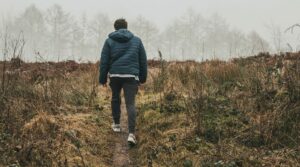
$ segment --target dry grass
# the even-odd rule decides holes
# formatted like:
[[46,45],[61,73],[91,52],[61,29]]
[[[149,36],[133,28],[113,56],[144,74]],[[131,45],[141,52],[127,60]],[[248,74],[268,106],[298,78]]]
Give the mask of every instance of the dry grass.
[[[300,104],[300,53],[288,53],[287,54],[271,56],[267,54],[261,54],[257,56],[243,59],[235,59],[229,62],[216,60],[199,63],[191,61],[187,62],[178,62],[152,61],[148,83],[140,88],[137,100],[139,108],[137,126],[139,145],[129,152],[136,160],[135,164],[142,166],[287,166],[299,166],[300,140],[299,136]],[[5,81],[1,80],[0,101],[0,166],[14,165],[19,166],[110,166],[112,158],[113,135],[110,129],[110,115],[109,92],[104,88],[97,87],[98,77],[97,64],[78,64],[74,62],[48,63],[34,63],[28,64],[21,62],[21,66],[16,67],[11,63],[7,63],[6,71],[0,73],[5,75]]]
[[107,151],[111,146],[111,142],[108,137],[112,134],[109,130],[110,124],[109,103],[107,97],[107,91],[103,89],[97,88],[97,64],[79,64],[72,62],[64,63],[46,63],[22,64],[18,69],[8,68],[6,74],[6,80],[3,85],[5,89],[1,91],[0,103],[3,104],[1,108],[0,125],[0,166],[4,165],[27,166],[106,166],[111,164],[110,159],[112,153]]
[[[298,130],[300,126],[299,120],[300,102],[299,94],[300,86],[300,53],[288,53],[286,54],[272,56],[264,54],[244,59],[237,59],[227,62],[215,60],[201,63],[168,63],[163,71],[167,71],[167,77],[163,76],[158,71],[153,77],[166,78],[165,83],[161,88],[162,92],[154,93],[145,93],[144,98],[149,100],[141,102],[139,121],[140,127],[139,132],[141,140],[140,147],[138,148],[139,162],[143,166],[274,166],[299,166],[299,153],[300,135]],[[152,89],[155,84],[155,78],[153,83],[149,82],[145,87],[148,92],[156,92]],[[168,106],[162,110],[161,106]]]

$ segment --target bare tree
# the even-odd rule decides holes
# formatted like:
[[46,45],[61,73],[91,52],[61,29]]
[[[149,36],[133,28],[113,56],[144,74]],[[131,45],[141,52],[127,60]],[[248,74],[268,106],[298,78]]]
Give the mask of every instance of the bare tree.
[[111,21],[107,15],[100,13],[99,13],[89,22],[88,27],[88,38],[91,43],[89,43],[89,44],[91,48],[92,52],[91,54],[98,58],[100,47],[102,47],[106,38],[109,37],[106,35],[112,31],[113,31],[112,21]]
[[295,28],[298,28],[296,27],[300,28],[300,24],[295,24],[291,26],[286,29],[285,32],[291,31],[291,33],[293,33]]
[[230,58],[236,57],[240,57],[244,55],[247,49],[247,40],[244,33],[241,32],[235,29],[236,30],[231,30],[228,35],[226,42],[228,46],[228,52]]
[[229,27],[224,18],[217,14],[213,14],[209,20],[206,29],[208,33],[207,36],[207,46],[210,51],[210,55],[214,57],[221,56],[226,55],[226,38],[228,37]]
[[71,36],[70,45],[71,43],[71,54],[73,59],[75,59],[75,55],[77,57],[83,57],[90,54],[92,52],[88,51],[92,48],[90,48],[90,44],[88,38],[88,22],[87,18],[85,14],[83,14],[78,22],[77,21],[73,21],[71,31],[72,31]]
[[23,13],[17,18],[14,25],[16,30],[15,32],[19,32],[22,31],[24,36],[25,39],[26,37],[27,45],[27,50],[26,48],[27,54],[32,54],[38,50],[39,50],[45,47],[45,39],[46,28],[43,13],[33,5],[32,5],[28,7],[27,7]]
[[63,11],[62,7],[58,5],[55,5],[48,9],[47,14],[46,20],[49,28],[49,34],[50,44],[52,52],[56,57],[57,55],[57,60],[60,61],[61,56],[68,53],[67,52],[68,43],[70,39],[72,31],[71,30],[72,20],[73,18],[67,13]]
[[282,30],[280,26],[278,25],[274,25],[276,24],[272,23],[268,25],[267,26],[267,27],[269,30],[273,44],[274,48],[277,53],[285,51],[284,50],[283,44],[284,42],[284,35]]
[[[294,29],[297,28],[299,28],[300,30],[300,24],[295,24],[289,27],[285,30],[285,33],[290,32],[292,35],[294,33]],[[296,47],[295,45],[296,51],[299,51],[300,49],[300,44],[298,43]],[[290,43],[287,43],[287,44],[291,51],[293,51],[293,48]],[[298,41],[300,41],[300,37],[299,33],[297,37],[296,37]]]
[[173,23],[168,26],[167,27],[165,31],[161,33],[161,39],[159,43],[160,45],[161,50],[168,55],[169,59],[175,59],[179,57],[180,57],[180,48],[181,50],[180,41],[182,33],[181,35],[180,30],[180,25],[179,21],[175,20]]
[[157,34],[159,34],[159,30],[158,29],[154,23],[148,20],[144,17],[143,16],[139,16],[130,24],[129,25],[130,29],[136,34],[142,38],[146,49],[151,55],[155,54],[158,48],[157,42],[158,44],[157,37],[158,37]]
[[200,47],[205,39],[204,34],[205,36],[204,26],[205,28],[206,20],[200,14],[195,12],[194,10],[190,9],[183,15],[179,18],[180,19],[175,20],[176,24],[174,24],[177,30],[176,35],[179,46],[178,46],[180,50],[177,52],[179,53],[182,60],[187,59],[197,59],[197,57],[199,57],[201,51]]
[[268,44],[257,32],[253,31],[247,36],[248,39],[250,51],[250,54],[253,55],[258,54],[260,52],[266,52],[266,49],[267,51],[269,46]]

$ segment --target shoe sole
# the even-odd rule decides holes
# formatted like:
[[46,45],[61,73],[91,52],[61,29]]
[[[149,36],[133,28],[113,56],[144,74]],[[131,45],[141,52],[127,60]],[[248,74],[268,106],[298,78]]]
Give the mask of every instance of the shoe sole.
[[129,147],[133,147],[136,146],[136,143],[132,141],[128,141],[128,143]]

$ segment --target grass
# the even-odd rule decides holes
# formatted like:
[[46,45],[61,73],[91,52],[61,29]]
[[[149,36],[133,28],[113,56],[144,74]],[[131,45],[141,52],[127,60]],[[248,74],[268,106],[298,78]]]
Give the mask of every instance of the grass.
[[111,143],[109,139],[110,131],[110,112],[108,107],[109,103],[105,96],[102,96],[103,89],[95,88],[97,75],[97,64],[75,64],[78,68],[69,68],[68,63],[53,64],[47,63],[35,63],[33,64],[22,64],[17,73],[6,74],[5,90],[1,92],[0,104],[1,102],[0,129],[0,166],[14,165],[20,166],[106,166],[111,163],[110,158],[113,153],[105,151],[111,147]]
[[[151,61],[150,65],[148,82],[140,87],[137,99],[138,106],[137,129],[138,145],[130,150],[130,156],[134,157],[138,166],[227,166],[300,166],[300,152],[299,148],[300,108],[299,98],[300,90],[300,53],[288,53],[280,55],[261,54],[253,57],[235,59],[227,62],[215,60],[198,63],[193,61],[181,62],[165,62],[162,57],[159,62]],[[16,69],[10,62],[6,62],[6,72],[0,71],[4,75],[5,81],[1,80],[0,103],[0,166],[110,166],[112,162],[114,142],[110,139],[114,136],[110,130],[111,117],[110,112],[110,93],[107,89],[98,87],[98,64],[78,64],[74,62],[46,63],[22,63]]]
[[[152,74],[154,78],[161,78],[161,71],[167,71],[162,78],[168,78],[162,87],[160,92],[155,91],[155,81],[160,79],[152,79],[147,84],[145,90],[158,93],[148,93],[147,101],[142,101],[140,105],[139,126],[139,133],[141,141],[138,153],[141,166],[272,166],[295,166],[299,165],[299,121],[299,98],[300,64],[299,53],[288,53],[284,55],[261,55],[254,57],[237,59],[227,62],[216,60],[201,63],[189,62],[184,63],[176,62],[168,63],[165,67],[157,66],[156,75]],[[160,106],[168,106],[169,110],[162,110]]]

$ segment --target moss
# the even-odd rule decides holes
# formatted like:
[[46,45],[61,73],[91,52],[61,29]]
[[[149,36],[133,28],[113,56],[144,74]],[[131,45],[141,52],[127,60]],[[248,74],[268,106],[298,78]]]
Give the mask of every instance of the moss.
[[68,103],[72,105],[78,106],[82,106],[87,103],[88,99],[88,96],[85,94],[81,92],[77,91],[73,91],[66,96],[67,102]]
[[253,133],[254,134],[249,134],[249,136],[245,136],[244,138],[239,139],[239,142],[244,145],[248,147],[252,147],[256,148],[266,145],[266,142],[263,136],[262,135]]

